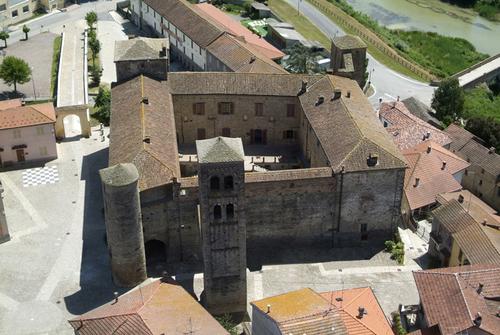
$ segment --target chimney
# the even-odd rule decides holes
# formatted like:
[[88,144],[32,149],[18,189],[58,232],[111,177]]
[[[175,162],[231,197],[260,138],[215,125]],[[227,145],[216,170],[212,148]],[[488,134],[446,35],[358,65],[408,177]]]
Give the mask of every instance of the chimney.
[[251,56],[249,63],[252,64],[254,61],[255,63],[256,57],[255,56]]
[[484,284],[480,283],[479,284],[479,285],[477,289],[477,293],[480,294],[481,294],[484,287]]
[[271,306],[269,303],[267,306],[267,313],[268,315],[271,311]]
[[300,89],[299,95],[301,95],[307,92],[308,88],[308,81],[304,80],[302,80],[301,91]]
[[428,146],[427,149],[427,153],[430,153],[432,149],[431,146]]
[[351,91],[347,91],[346,96],[348,98],[352,97],[351,96]]
[[356,316],[360,319],[363,318],[364,315],[367,314],[366,309],[362,306],[361,305],[358,309],[358,316]]
[[318,101],[317,99],[316,106],[317,106],[321,105],[324,101],[324,96],[320,95],[322,96],[318,96]]
[[114,292],[115,302],[116,304],[118,301],[118,292]]
[[460,194],[458,197],[458,201],[459,203],[463,203],[464,201],[464,196]]
[[398,103],[400,100],[400,96],[398,94],[397,99]]
[[480,312],[479,311],[476,315],[475,320],[474,318],[474,323],[476,326],[480,326],[482,322],[482,316]]
[[165,47],[164,45],[159,53],[159,57],[161,58],[166,57],[167,51],[166,45]]
[[332,100],[336,100],[340,99],[341,95],[341,90],[339,89],[335,89],[333,95]]
[[420,178],[415,178],[415,182],[414,187],[418,187],[419,186]]
[[378,158],[379,158],[378,154],[370,153],[368,157],[367,164],[372,167],[372,166],[376,166],[378,162]]
[[151,142],[151,140],[149,136],[145,136],[143,140],[144,143],[150,144]]
[[496,153],[496,148],[494,147],[490,147],[488,152],[490,153],[488,154],[492,154]]
[[147,105],[149,104],[149,100],[148,97],[143,97],[141,102]]
[[446,161],[443,161],[442,164],[441,170],[445,170],[446,166],[447,162],[446,164]]
[[431,135],[430,131],[427,131],[426,136],[427,139],[429,139]]

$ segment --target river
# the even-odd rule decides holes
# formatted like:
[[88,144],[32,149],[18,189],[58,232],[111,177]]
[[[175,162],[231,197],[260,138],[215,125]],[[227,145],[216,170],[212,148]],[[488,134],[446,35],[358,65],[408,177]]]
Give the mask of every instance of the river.
[[381,24],[389,28],[409,30],[432,31],[448,36],[464,38],[472,43],[478,51],[492,55],[500,53],[500,23],[488,21],[470,10],[461,8],[444,3],[438,0],[346,0],[352,7],[362,12],[367,14]]

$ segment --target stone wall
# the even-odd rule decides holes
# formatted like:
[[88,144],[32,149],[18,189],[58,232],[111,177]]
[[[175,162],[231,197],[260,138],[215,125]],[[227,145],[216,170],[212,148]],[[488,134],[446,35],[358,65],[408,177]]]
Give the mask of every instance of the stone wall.
[[305,116],[303,112],[301,112],[300,120],[299,139],[301,149],[305,160],[309,165],[311,167],[325,167],[329,165],[328,160],[321,144],[309,122]]
[[[204,129],[205,139],[222,135],[228,137],[241,137],[244,144],[252,144],[252,129],[260,129],[267,144],[294,144],[297,139],[284,139],[284,132],[288,130],[298,131],[301,111],[300,106],[296,97],[247,96],[227,95],[174,95],[173,100],[175,115],[175,121],[179,144],[193,144],[199,137],[199,129]],[[218,105],[222,102],[233,102],[233,114],[223,115],[218,113]],[[193,103],[204,103],[204,115],[195,115],[193,109]],[[287,117],[287,104],[295,106],[295,112],[293,117]],[[263,103],[262,116],[256,116],[256,103]],[[223,128],[228,128],[230,133],[223,133]]]

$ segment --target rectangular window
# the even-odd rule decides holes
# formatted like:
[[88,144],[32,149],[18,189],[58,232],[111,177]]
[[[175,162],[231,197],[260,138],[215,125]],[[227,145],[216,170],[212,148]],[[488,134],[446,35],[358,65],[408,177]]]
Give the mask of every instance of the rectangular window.
[[198,115],[204,115],[205,113],[205,103],[201,102],[199,103],[194,103],[193,106],[193,114]]
[[222,128],[222,136],[225,137],[229,137],[231,136],[231,132],[230,128]]
[[368,237],[367,224],[361,224],[360,228],[361,234],[361,240],[364,241],[368,240]]
[[263,116],[263,103],[255,103],[255,116]]
[[479,180],[479,185],[482,185],[483,183],[483,181],[481,180]]
[[0,7],[0,11],[5,11],[6,9],[6,4],[1,4]]
[[23,13],[29,12],[29,6],[27,5],[28,6],[24,6],[23,9]]
[[38,135],[44,135],[44,127],[38,127],[36,128],[37,134]]
[[21,138],[21,130],[19,129],[14,129],[13,132],[13,136],[16,140],[17,139]]
[[39,150],[41,156],[47,156],[47,147],[43,146],[45,147],[40,147]]
[[287,130],[283,132],[283,139],[290,140],[295,139],[295,131],[293,130]]
[[18,12],[19,11],[15,10],[14,11],[13,10],[11,14],[12,16],[13,17],[17,17],[18,16]]
[[287,117],[295,117],[295,105],[293,104],[287,104]]
[[197,140],[202,140],[206,138],[206,133],[205,128],[198,128],[197,131]]
[[218,103],[218,114],[225,114],[225,115],[234,113],[234,104],[231,102],[222,102]]

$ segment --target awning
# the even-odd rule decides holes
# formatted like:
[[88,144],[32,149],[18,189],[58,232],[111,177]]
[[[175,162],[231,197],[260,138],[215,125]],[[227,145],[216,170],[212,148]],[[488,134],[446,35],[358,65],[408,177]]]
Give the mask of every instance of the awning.
[[24,149],[27,148],[27,145],[23,144],[19,145],[16,145],[12,147],[12,150]]

